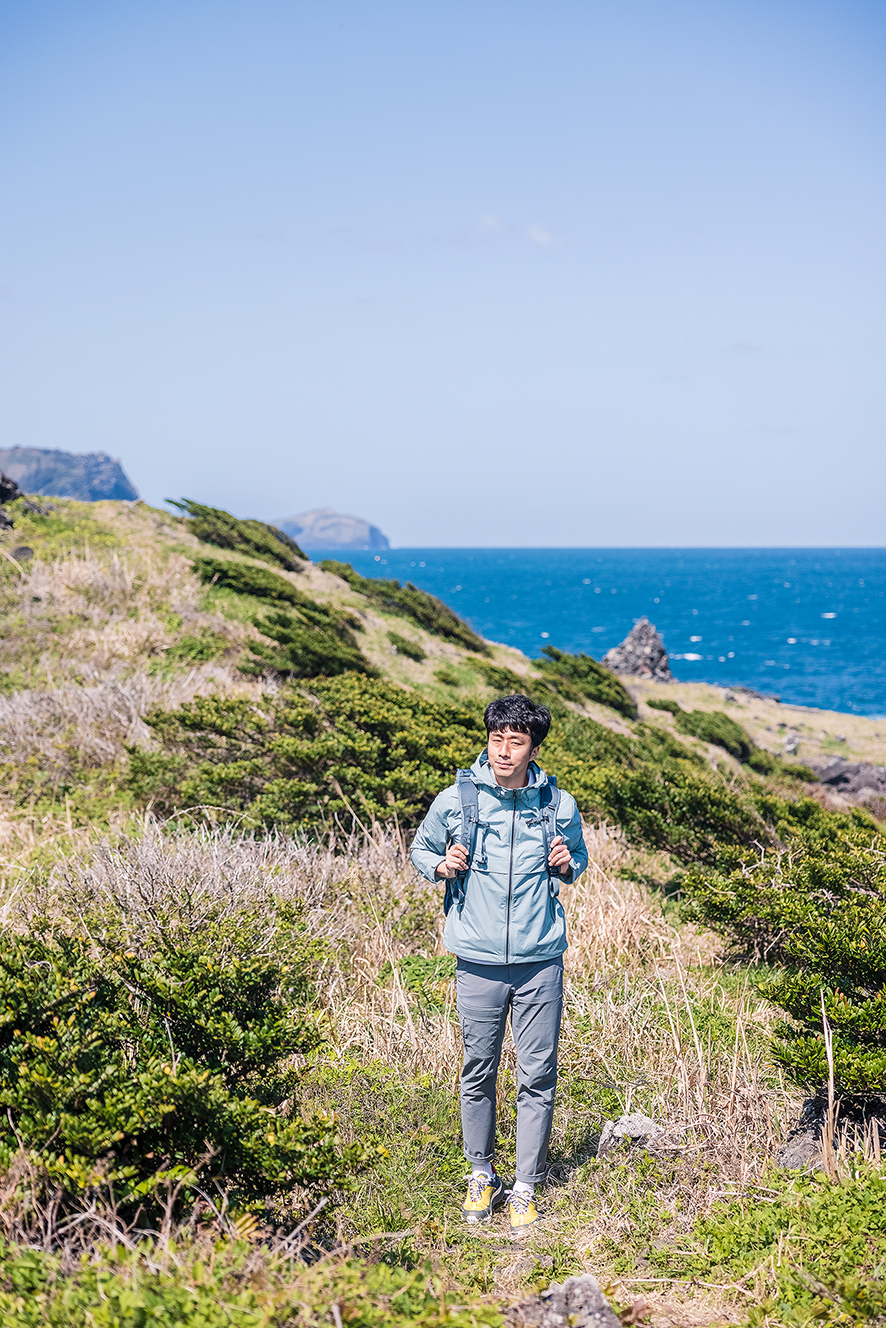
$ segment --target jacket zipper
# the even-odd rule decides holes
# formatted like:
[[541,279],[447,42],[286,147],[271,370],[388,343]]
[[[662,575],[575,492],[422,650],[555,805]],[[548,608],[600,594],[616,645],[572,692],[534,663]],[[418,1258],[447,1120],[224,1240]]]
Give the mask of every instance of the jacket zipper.
[[517,798],[517,793],[515,789],[512,813],[512,822],[509,853],[509,869],[506,928],[505,964],[509,964],[509,935],[511,908],[513,865],[513,854]]

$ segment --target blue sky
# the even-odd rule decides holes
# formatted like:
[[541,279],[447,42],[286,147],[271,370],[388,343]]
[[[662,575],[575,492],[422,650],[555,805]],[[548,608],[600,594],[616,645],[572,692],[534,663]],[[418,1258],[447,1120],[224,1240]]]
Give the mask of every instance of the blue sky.
[[399,545],[884,545],[886,346],[883,251],[886,231],[886,6],[871,3],[495,0],[437,3],[151,0],[7,4],[0,11],[0,444],[112,452],[150,502],[183,495],[268,519],[323,505],[368,516]]

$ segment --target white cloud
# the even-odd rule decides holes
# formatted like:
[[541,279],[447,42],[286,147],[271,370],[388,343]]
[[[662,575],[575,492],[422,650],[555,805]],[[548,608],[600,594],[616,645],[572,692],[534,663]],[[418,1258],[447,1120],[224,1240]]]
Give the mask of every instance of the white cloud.
[[532,242],[540,247],[546,248],[554,246],[562,243],[562,238],[548,229],[540,223],[527,228],[527,236]]

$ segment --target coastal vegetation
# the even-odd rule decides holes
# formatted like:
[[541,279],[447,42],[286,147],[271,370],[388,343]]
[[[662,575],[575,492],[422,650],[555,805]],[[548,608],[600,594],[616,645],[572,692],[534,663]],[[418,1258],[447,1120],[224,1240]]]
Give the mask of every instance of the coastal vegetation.
[[[831,801],[802,765],[719,693],[628,687],[591,658],[550,648],[538,661],[484,641],[441,602],[409,585],[361,578],[344,564],[312,565],[268,528],[186,501],[180,519],[140,504],[59,502],[43,515],[9,504],[16,526],[0,555],[0,837],[0,1317],[11,1325],[366,1325],[502,1324],[504,1307],[583,1268],[598,1276],[626,1323],[886,1324],[886,1212],[879,1123],[886,1114],[886,839],[875,809]],[[588,873],[561,893],[570,929],[559,1096],[542,1228],[522,1245],[458,1223],[463,1171],[455,1087],[460,1059],[452,958],[443,951],[440,900],[408,865],[409,835],[436,794],[482,747],[482,704],[514,687],[549,705],[556,718],[542,761],[579,800],[592,858]],[[634,1110],[659,1123],[660,1135],[598,1156],[602,1124]],[[786,1170],[777,1159],[804,1104],[822,1158],[818,1170]],[[513,1163],[515,1064],[507,1051],[498,1145],[502,1173]]]

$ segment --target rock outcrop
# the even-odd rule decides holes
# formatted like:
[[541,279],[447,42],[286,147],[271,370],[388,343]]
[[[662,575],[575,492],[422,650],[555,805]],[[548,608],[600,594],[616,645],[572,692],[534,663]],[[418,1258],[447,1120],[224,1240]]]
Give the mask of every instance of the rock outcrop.
[[17,485],[13,479],[0,470],[0,530],[12,529],[14,524],[2,505],[21,496]]
[[361,518],[336,512],[325,507],[275,521],[275,525],[297,540],[302,547],[311,550],[385,550],[390,547],[389,540],[380,529]]
[[601,662],[615,673],[641,677],[663,682],[673,681],[666,649],[655,627],[644,616],[637,623],[622,643],[608,652]]
[[835,792],[849,796],[858,802],[886,796],[886,767],[860,762],[854,763],[839,757],[814,767],[821,783],[829,787]]
[[15,481],[22,492],[91,501],[106,499],[136,500],[140,496],[123,470],[120,462],[103,453],[76,454],[62,451],[20,447],[0,449],[0,468]]
[[569,1278],[560,1285],[554,1283],[542,1294],[523,1301],[509,1310],[506,1321],[511,1328],[621,1328],[621,1321],[614,1312],[593,1276],[587,1274]]

